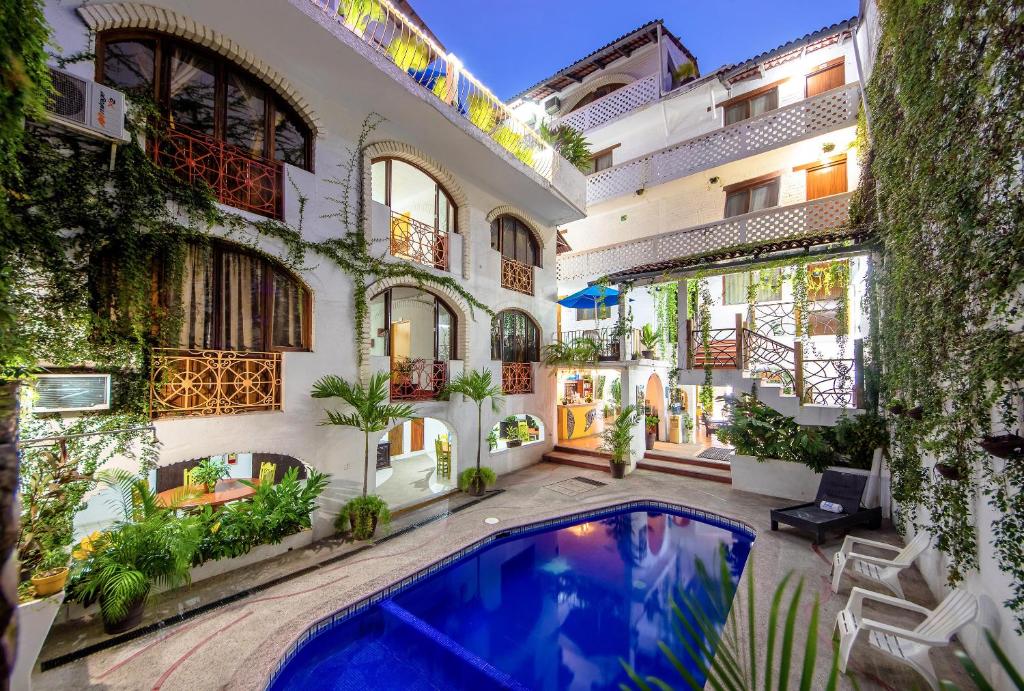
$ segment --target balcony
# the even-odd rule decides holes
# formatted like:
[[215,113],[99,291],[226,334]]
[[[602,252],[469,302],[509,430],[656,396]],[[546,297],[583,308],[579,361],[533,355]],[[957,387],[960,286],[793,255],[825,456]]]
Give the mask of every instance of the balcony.
[[281,409],[282,387],[281,352],[247,352],[208,350],[185,350],[160,348],[152,350],[150,380],[150,409],[152,418],[227,415]]
[[604,124],[660,98],[657,73],[639,79],[618,89],[559,119],[556,125],[567,125],[580,132],[585,132]]
[[448,271],[449,240],[447,231],[440,230],[405,215],[392,211],[390,223],[390,253],[395,256],[446,271]]
[[501,287],[528,295],[534,295],[534,267],[509,257],[501,256]]
[[716,251],[752,243],[767,243],[817,235],[846,225],[849,217],[849,204],[853,193],[844,193],[793,205],[772,208],[729,218],[703,225],[576,253],[566,253],[557,258],[557,280],[587,280],[635,268],[682,258],[702,256]]
[[558,343],[571,343],[583,339],[588,339],[598,343],[600,361],[616,361],[621,360],[620,338],[614,337],[610,329],[592,329],[590,330],[576,330],[559,332],[558,337]]
[[[590,175],[587,179],[587,202],[590,206],[621,195],[630,194],[730,162],[855,124],[859,105],[859,84],[853,83],[822,94],[716,130]],[[615,96],[616,92],[603,98]]]
[[420,401],[437,400],[441,395],[448,380],[448,363],[443,361],[430,361],[422,359],[397,359],[392,361],[391,367],[390,398],[394,401]]
[[526,362],[521,363],[515,362],[504,362],[502,365],[502,390],[504,394],[508,395],[533,393],[533,370],[532,363]]
[[191,184],[203,181],[211,188],[218,201],[228,206],[277,219],[283,218],[283,164],[277,161],[255,157],[236,147],[203,134],[176,128],[165,128],[153,143],[151,150],[156,163]]

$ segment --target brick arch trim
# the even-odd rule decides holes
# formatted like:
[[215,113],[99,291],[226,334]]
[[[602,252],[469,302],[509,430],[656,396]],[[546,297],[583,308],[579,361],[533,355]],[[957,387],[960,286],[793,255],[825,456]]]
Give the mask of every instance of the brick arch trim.
[[232,60],[261,79],[292,107],[314,134],[321,135],[325,132],[323,125],[306,99],[302,97],[297,88],[272,67],[232,39],[177,12],[143,3],[131,2],[104,4],[86,4],[77,8],[77,12],[89,29],[96,33],[113,29],[147,29],[162,32],[188,40],[205,47]]
[[533,234],[542,249],[547,247],[546,234],[543,232],[544,226],[537,221],[531,216],[518,208],[510,205],[501,205],[491,210],[487,215],[487,221],[490,223],[500,216],[507,215],[514,217],[525,224]]
[[[370,162],[375,158],[390,157],[406,161],[422,168],[435,178],[448,193],[457,207],[456,218],[457,229],[463,238],[462,274],[467,280],[470,276],[470,248],[471,241],[469,199],[465,192],[455,177],[444,165],[410,145],[392,140],[370,143],[364,150],[364,173],[363,188],[365,197],[364,208],[370,210],[372,185]],[[369,218],[363,220],[369,225]]]
[[620,83],[625,85],[636,81],[635,76],[625,73],[614,73],[603,75],[592,80],[585,82],[577,92],[568,97],[563,101],[559,116],[563,117],[569,113],[580,101],[596,89],[607,84]]

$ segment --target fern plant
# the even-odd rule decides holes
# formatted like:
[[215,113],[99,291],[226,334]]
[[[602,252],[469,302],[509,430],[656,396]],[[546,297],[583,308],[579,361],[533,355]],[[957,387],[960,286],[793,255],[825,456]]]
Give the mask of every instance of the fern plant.
[[611,424],[607,426],[601,434],[601,450],[611,454],[613,462],[620,464],[629,463],[629,456],[632,442],[633,428],[639,422],[641,413],[636,404],[631,404],[624,407]]
[[601,347],[596,340],[584,337],[580,337],[567,342],[558,342],[545,345],[543,351],[543,361],[546,366],[554,368],[558,367],[579,369],[591,366],[597,363],[599,359]]
[[567,125],[558,125],[552,129],[546,122],[541,124],[540,131],[541,137],[553,147],[567,161],[583,172],[587,172],[591,163],[592,154],[590,149],[590,145],[582,133]]

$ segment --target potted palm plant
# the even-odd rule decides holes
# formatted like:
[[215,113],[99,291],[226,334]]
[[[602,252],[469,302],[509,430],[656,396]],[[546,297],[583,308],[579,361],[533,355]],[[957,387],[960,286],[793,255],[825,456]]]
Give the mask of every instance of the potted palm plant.
[[640,421],[640,412],[635,404],[631,404],[624,407],[611,424],[607,426],[601,435],[602,443],[600,449],[611,454],[610,469],[613,478],[620,479],[624,477],[626,466],[629,462],[633,431],[633,427]]
[[386,525],[390,520],[390,512],[386,502],[381,497],[374,495],[366,495],[350,499],[343,507],[335,520],[335,528],[340,533],[347,529],[351,531],[352,537],[357,540],[367,540],[373,536],[380,525]]
[[496,413],[500,411],[504,398],[501,387],[493,383],[491,371],[484,369],[462,372],[445,386],[446,394],[460,394],[476,403],[478,411],[478,424],[476,466],[459,474],[459,487],[474,496],[481,496],[488,485],[493,484],[496,479],[493,469],[481,467],[481,448],[480,437],[482,430],[482,406],[487,397],[491,399],[492,411]]
[[67,553],[63,550],[56,550],[46,553],[37,566],[31,578],[31,582],[37,596],[44,597],[55,594],[63,590],[68,577],[69,570],[68,566],[69,558]]
[[204,458],[192,471],[191,476],[196,483],[204,485],[208,493],[213,493],[216,488],[216,483],[221,479],[228,476],[230,473],[229,467],[225,461],[219,458]]
[[660,330],[652,328],[650,324],[645,324],[641,330],[639,338],[642,346],[642,357],[646,359],[653,359],[655,354],[655,350],[661,337]]
[[106,633],[112,634],[126,631],[140,624],[146,601],[154,585],[176,587],[190,583],[190,568],[203,536],[203,522],[199,516],[178,517],[172,508],[162,507],[144,479],[122,470],[101,473],[100,482],[117,491],[121,518],[113,527],[90,541],[92,547],[73,568],[73,597],[87,604],[98,600]]
[[649,414],[645,416],[645,445],[647,450],[653,450],[660,421],[659,415],[653,414]]

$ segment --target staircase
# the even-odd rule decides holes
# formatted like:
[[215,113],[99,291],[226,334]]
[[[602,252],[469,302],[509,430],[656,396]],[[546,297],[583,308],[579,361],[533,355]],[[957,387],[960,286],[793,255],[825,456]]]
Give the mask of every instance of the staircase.
[[[701,459],[684,458],[659,451],[647,451],[637,464],[637,469],[693,478],[726,484],[731,484],[730,464],[726,462]],[[612,455],[599,451],[556,445],[553,450],[544,455],[543,461],[553,463],[606,472],[610,472],[609,462]]]

